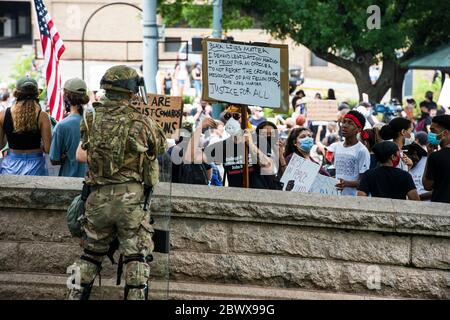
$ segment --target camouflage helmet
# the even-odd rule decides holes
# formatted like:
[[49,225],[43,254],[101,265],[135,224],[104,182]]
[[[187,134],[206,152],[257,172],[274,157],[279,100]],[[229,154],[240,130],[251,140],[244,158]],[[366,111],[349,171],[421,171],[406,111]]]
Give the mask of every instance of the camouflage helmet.
[[143,86],[143,78],[138,75],[137,71],[130,67],[123,65],[119,65],[110,68],[106,71],[100,82],[100,88],[109,91],[115,91],[123,93],[139,93],[139,86]]

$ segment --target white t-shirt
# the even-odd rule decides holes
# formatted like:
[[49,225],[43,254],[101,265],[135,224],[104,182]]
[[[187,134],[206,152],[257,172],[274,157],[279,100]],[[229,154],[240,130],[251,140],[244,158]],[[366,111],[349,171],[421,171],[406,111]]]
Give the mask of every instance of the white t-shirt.
[[417,189],[417,191],[419,195],[427,192],[424,188],[422,181],[422,179],[426,165],[427,159],[427,157],[422,157],[420,161],[416,164],[416,166],[409,171],[412,177]]
[[409,172],[409,168],[407,164],[403,161],[403,151],[400,152],[401,157],[400,161],[396,168],[400,169],[404,171]]
[[[370,165],[370,154],[367,148],[360,142],[350,147],[344,147],[344,142],[339,142],[334,149],[334,163],[336,170],[336,178],[351,181],[358,181],[360,175],[369,169]],[[341,195],[349,195],[356,196],[357,192],[357,188],[344,188]]]

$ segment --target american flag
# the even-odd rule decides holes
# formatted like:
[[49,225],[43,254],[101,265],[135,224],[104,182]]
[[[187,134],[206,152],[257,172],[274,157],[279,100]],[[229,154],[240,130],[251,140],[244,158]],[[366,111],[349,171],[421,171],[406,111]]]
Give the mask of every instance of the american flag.
[[63,93],[61,89],[61,81],[59,63],[60,58],[65,50],[64,44],[42,0],[34,0],[37,16],[44,59],[44,70],[46,79],[47,91],[47,98],[51,116],[58,121],[63,119],[64,111],[64,104]]

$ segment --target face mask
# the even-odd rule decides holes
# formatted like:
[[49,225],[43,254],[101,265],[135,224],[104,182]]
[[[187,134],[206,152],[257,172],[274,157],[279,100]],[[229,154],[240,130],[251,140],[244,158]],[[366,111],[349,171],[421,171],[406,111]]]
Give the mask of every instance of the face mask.
[[428,132],[428,141],[431,145],[436,146],[440,145],[440,141],[441,142],[438,138],[439,135],[435,133],[430,132],[429,134]]
[[401,157],[400,158],[400,154],[397,154],[395,159],[392,160],[393,166],[395,168],[399,165]]
[[302,151],[309,152],[312,148],[314,144],[313,138],[309,137],[304,137],[306,138],[300,139],[299,143],[300,147],[299,147]]
[[240,134],[241,134],[241,125],[238,121],[233,118],[230,118],[227,122],[224,128],[227,133],[232,136],[236,136]]
[[404,145],[407,146],[413,143],[414,141],[415,143],[415,137],[414,133],[411,133],[411,134],[410,138],[405,138],[405,142]]

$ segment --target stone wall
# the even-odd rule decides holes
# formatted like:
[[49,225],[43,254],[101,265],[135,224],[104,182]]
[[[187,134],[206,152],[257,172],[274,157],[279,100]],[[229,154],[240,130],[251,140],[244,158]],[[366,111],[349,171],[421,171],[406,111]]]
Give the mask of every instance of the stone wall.
[[[168,184],[161,183],[155,192],[151,207],[158,224],[163,223],[171,206],[171,251],[169,255],[157,254],[152,265],[151,297],[155,299],[217,299],[239,298],[278,299],[353,299],[406,298],[450,299],[450,206],[443,204],[420,203],[392,200],[321,196],[285,192]],[[65,224],[65,209],[81,187],[81,179],[0,176],[0,299],[59,299],[63,298],[66,279],[65,269],[81,252],[75,239],[71,238]],[[115,286],[115,270],[106,259],[102,276],[102,288],[96,283],[93,293],[93,299],[120,299],[123,288]]]

